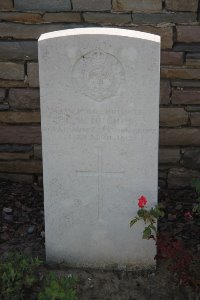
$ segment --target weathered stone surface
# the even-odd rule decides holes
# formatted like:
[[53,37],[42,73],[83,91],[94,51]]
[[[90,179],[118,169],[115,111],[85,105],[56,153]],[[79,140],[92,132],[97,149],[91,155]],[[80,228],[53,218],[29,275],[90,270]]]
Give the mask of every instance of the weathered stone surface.
[[172,94],[172,103],[175,104],[182,104],[180,105],[187,104],[200,104],[200,90],[194,90],[188,89],[190,90],[182,89],[173,89]]
[[198,8],[198,0],[190,0],[192,1],[184,0],[166,0],[165,2],[165,6],[167,10],[178,11],[191,11],[196,12]]
[[71,27],[72,27],[72,25],[62,24],[23,24],[15,23],[4,22],[0,23],[0,38],[4,38],[25,39],[29,39],[27,40],[33,39],[37,40],[40,36],[40,35],[44,33],[49,32],[67,29]]
[[191,113],[190,116],[191,126],[197,126],[195,127],[200,126],[200,113],[198,112],[193,112],[195,113]]
[[188,121],[188,113],[182,108],[171,108],[167,107],[169,108],[160,108],[160,126],[167,127],[173,127],[178,126],[187,125]]
[[26,80],[22,81],[14,80],[4,80],[0,79],[0,88],[12,88],[21,87],[19,88],[23,87],[27,87],[28,85]]
[[0,112],[0,123],[8,123],[12,124],[19,123],[23,124],[24,123],[40,123],[40,113],[38,112],[12,112],[9,111],[5,112]]
[[176,52],[162,51],[161,54],[161,64],[164,65],[183,65],[184,57],[184,53],[182,52]]
[[161,80],[160,83],[160,104],[162,105],[169,104],[170,100],[170,95],[171,91],[170,82],[167,80]]
[[193,88],[200,87],[200,81],[198,80],[173,80],[171,81],[172,87],[176,87],[181,88],[188,87]]
[[158,186],[161,188],[163,188],[167,186],[167,176],[168,170],[166,169],[162,169],[160,165],[159,167],[158,174]]
[[118,11],[140,11],[147,11],[151,12],[156,11],[160,11],[162,8],[162,0],[150,0],[146,1],[136,0],[113,0],[112,2],[113,10]]
[[19,161],[1,161],[0,168],[0,172],[16,173],[33,174],[41,174],[42,172],[42,165],[41,161],[37,160],[23,161],[17,160]]
[[196,179],[194,178],[200,179],[200,174],[198,171],[190,170],[183,168],[171,168],[168,175],[168,187],[171,188],[184,188],[191,187],[192,179]]
[[38,181],[37,181],[39,186],[42,187],[43,187],[43,176],[38,176]]
[[179,42],[190,43],[194,42],[195,43],[200,42],[200,25],[198,26],[178,26],[176,27],[177,31],[177,41]]
[[190,52],[196,52],[200,51],[200,43],[189,43],[191,44],[183,43],[176,43],[173,48],[173,51],[177,51],[181,52],[179,51]]
[[18,159],[27,160],[31,158],[32,154],[31,152],[27,153],[29,152],[25,153],[12,153],[0,152],[0,160],[16,160]]
[[186,62],[187,67],[188,66],[192,66],[196,67],[196,66],[200,67],[200,59],[187,59]]
[[173,78],[188,79],[200,79],[200,69],[184,68],[179,68],[161,67],[161,77],[164,78],[168,78],[175,79]]
[[54,22],[52,23],[61,22],[81,22],[81,15],[80,13],[70,12],[61,12],[57,13],[45,13],[43,17],[43,21],[46,22]]
[[0,126],[0,143],[3,144],[7,144],[11,143],[16,144],[41,144],[41,131],[40,126],[12,126],[8,125],[10,126]]
[[[167,177],[168,170],[168,166],[159,165],[159,169],[158,170],[159,174],[159,178],[166,179]],[[161,150],[160,148],[159,152],[159,154]]]
[[83,13],[83,17],[86,22],[94,23],[107,24],[127,24],[132,22],[131,14],[118,13],[112,14],[114,13],[101,13],[89,12],[87,13]]
[[14,0],[14,7],[16,10],[25,11],[66,11],[71,10],[71,4],[70,0],[41,0],[43,1],[39,0]]
[[13,80],[24,80],[24,75],[25,77],[24,70],[24,65],[23,63],[5,62],[0,62],[0,79]]
[[40,23],[42,22],[42,18],[41,14],[35,13],[27,13],[9,12],[0,12],[0,21],[18,22],[23,23]]
[[9,95],[8,100],[9,104],[12,109],[29,109],[27,110],[35,109],[39,109],[40,107],[40,101],[39,90],[37,89],[17,89],[13,88],[9,90]]
[[167,146],[189,146],[193,145],[196,146],[200,146],[200,129],[198,128],[186,128],[174,129],[168,128],[170,129],[160,129],[160,145]]
[[186,56],[186,65],[192,66],[196,67],[196,66],[200,67],[200,53],[188,53]]
[[0,5],[0,10],[12,10],[13,8],[13,1],[11,0],[1,0]]
[[15,145],[9,144],[1,144],[0,147],[0,152],[5,152],[9,153],[18,152],[20,153],[25,152],[31,152],[32,150],[32,146],[30,145],[19,145],[13,144]]
[[0,60],[36,60],[37,58],[37,42],[35,41],[0,41]]
[[39,70],[38,63],[35,63],[31,62],[27,64],[27,69],[28,81],[28,85],[31,87],[39,87]]
[[42,146],[40,145],[34,145],[34,158],[36,159],[40,159],[41,161],[42,157]]
[[3,179],[4,179],[16,182],[27,183],[33,183],[34,179],[35,178],[31,175],[26,175],[16,174],[4,173],[0,173],[0,178]]
[[189,59],[200,59],[200,53],[187,53],[186,56],[186,60]]
[[187,168],[200,170],[200,148],[192,148],[188,149],[183,149],[182,152],[181,164],[185,167]]
[[138,26],[136,27],[131,27],[128,29],[140,30],[138,31],[146,32],[158,35],[162,36],[161,37],[161,48],[164,49],[168,49],[172,48],[173,44],[173,28],[170,26],[164,26],[160,27],[152,26]]
[[167,180],[166,179],[158,178],[158,187],[161,188],[166,188],[167,186]]
[[159,148],[159,163],[162,164],[175,164],[179,162],[180,158],[180,149],[173,149],[167,148],[169,149],[165,148],[161,148],[160,150]]
[[9,109],[9,104],[7,103],[0,103],[0,111],[5,111]]
[[0,88],[0,101],[3,101],[5,98],[6,94],[6,90],[2,88]]
[[186,111],[191,112],[200,112],[200,106],[186,106],[185,109]]
[[111,1],[109,0],[100,0],[102,1],[96,0],[72,0],[73,10],[78,11],[104,11],[111,10]]
[[[145,253],[141,252],[140,242],[144,245],[141,237],[140,228],[137,234],[137,227],[134,238],[132,231],[128,233],[126,221],[130,212],[130,190],[134,199],[139,191],[144,188],[144,181],[148,186],[147,192],[152,195],[147,198],[156,201],[157,181],[157,159],[159,92],[159,67],[160,41],[159,37],[128,30],[112,28],[86,28],[65,31],[60,37],[60,32],[43,35],[39,41],[39,55],[42,119],[45,203],[46,210],[45,214],[46,226],[45,225],[47,260],[60,261],[70,258],[70,263],[77,266],[86,265],[103,267],[111,262],[124,265],[133,263],[142,265],[145,260],[145,266],[154,263],[155,244],[150,248],[145,248]],[[121,253],[121,248],[123,244],[127,244],[126,253]],[[57,241],[57,233],[63,230],[63,237]],[[94,247],[90,248],[91,234],[94,238]],[[73,249],[80,249],[77,253]],[[123,202],[120,200],[123,193]]]
[[184,23],[195,22],[197,17],[195,13],[177,13],[171,12],[173,13],[169,13],[163,12],[165,13],[150,13],[152,14],[146,13],[133,13],[132,16],[134,25],[135,24],[152,24],[171,23]]

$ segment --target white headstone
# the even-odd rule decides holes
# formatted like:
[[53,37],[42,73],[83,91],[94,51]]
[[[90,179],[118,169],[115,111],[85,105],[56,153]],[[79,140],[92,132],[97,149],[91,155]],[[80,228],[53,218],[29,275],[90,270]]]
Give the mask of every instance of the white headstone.
[[129,30],[110,28],[85,28],[59,31],[42,35],[39,40],[39,56],[41,99],[43,160],[44,174],[45,226],[47,260],[54,261],[64,261],[73,266],[108,267],[123,267],[146,266],[154,264],[155,246],[153,242],[142,240],[143,225],[139,224],[130,229],[129,222],[135,215],[138,209],[137,199],[143,194],[148,198],[150,206],[157,202],[158,137],[159,117],[159,75],[160,37],[150,34]]

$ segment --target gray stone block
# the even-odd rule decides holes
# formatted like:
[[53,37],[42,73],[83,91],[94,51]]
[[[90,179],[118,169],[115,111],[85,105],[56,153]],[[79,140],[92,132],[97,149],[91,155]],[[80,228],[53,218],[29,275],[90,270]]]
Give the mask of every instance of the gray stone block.
[[35,41],[0,41],[0,60],[37,60],[38,53],[37,46],[37,42]]
[[34,109],[39,109],[40,105],[40,103],[39,90],[35,89],[18,89],[12,88],[14,89],[10,89],[9,94],[8,101],[11,108],[16,109],[26,109],[30,110]]
[[28,86],[27,84],[27,80],[12,80],[0,79],[0,88],[23,88]]
[[111,0],[72,0],[73,8],[73,10],[78,11],[106,11],[111,10]]
[[196,20],[196,14],[194,13],[177,13],[171,12],[173,13],[155,13],[151,14],[141,13],[134,13],[133,16],[133,23],[138,24],[151,24],[170,23],[182,23],[195,22]]
[[81,15],[80,13],[72,12],[59,12],[57,13],[45,13],[43,17],[44,22],[54,23],[65,22],[63,23],[68,23],[72,22],[73,23],[77,22],[81,22]]
[[28,62],[27,69],[28,79],[28,83],[30,87],[39,87],[39,74],[38,63],[36,63],[30,62],[29,64]]
[[0,3],[0,10],[12,10],[13,8],[13,1],[11,0],[1,0]]
[[160,11],[162,8],[162,0],[148,0],[144,1],[138,0],[113,0],[112,2],[112,6],[114,11],[133,11],[138,12],[142,11],[149,12]]
[[24,152],[22,153],[27,152],[33,151],[32,150],[32,146],[30,145],[15,145],[7,144],[4,144],[0,145],[0,152],[6,152],[11,153],[15,152],[13,153],[18,152],[16,153],[20,152],[18,153]]
[[159,163],[164,164],[175,164],[179,162],[180,158],[180,150],[178,149],[173,149],[163,148],[165,149],[160,149],[159,152]]
[[6,94],[6,90],[2,88],[0,88],[0,101],[3,101],[5,98]]
[[25,77],[24,70],[24,65],[23,63],[5,62],[0,62],[0,77],[1,79],[12,80],[24,80],[24,75]]
[[0,37],[1,39],[6,38],[18,39],[23,40],[38,40],[38,39],[42,34],[50,32],[68,29],[76,27],[81,27],[76,25],[70,24],[25,24],[5,22],[0,22]]
[[192,149],[187,149],[183,150],[183,155],[181,161],[181,163],[184,167],[192,169],[196,169],[199,170],[200,168],[200,148],[190,148]]
[[40,145],[34,145],[34,158],[36,159],[40,159],[41,161],[42,157],[42,146]]
[[[0,126],[0,143],[3,144],[19,144],[23,145],[34,144],[41,144],[41,130],[40,126],[32,126],[28,125],[24,126],[16,126],[11,125],[7,126]],[[21,171],[21,173],[25,173],[22,170]],[[3,172],[5,171],[0,170]]]
[[169,103],[170,101],[170,93],[171,91],[170,82],[166,80],[161,80],[160,85],[160,103],[161,105],[165,105]]
[[8,103],[0,103],[0,111],[4,111],[9,110],[9,106]]
[[166,8],[167,10],[180,11],[197,11],[198,7],[198,0],[189,0],[191,1],[185,0],[166,0],[165,2]]
[[171,168],[168,175],[168,187],[171,188],[177,189],[182,188],[187,188],[191,186],[191,182],[194,177],[195,180],[195,178],[199,179],[200,177],[200,173],[194,170],[190,170],[183,168]]
[[14,7],[16,10],[29,11],[66,11],[71,10],[71,4],[70,0],[28,0],[14,0]]
[[25,183],[29,183],[29,184],[33,182],[34,178],[32,175],[11,174],[5,173],[0,173],[0,178],[3,179],[16,182]]
[[160,108],[160,126],[165,127],[174,127],[178,126],[187,125],[188,121],[188,113],[182,108],[178,107],[178,108],[167,107],[165,108]]
[[132,22],[131,14],[115,13],[114,14],[112,13],[86,12],[87,13],[83,13],[83,17],[86,22],[104,24],[122,24],[122,25],[130,23]]

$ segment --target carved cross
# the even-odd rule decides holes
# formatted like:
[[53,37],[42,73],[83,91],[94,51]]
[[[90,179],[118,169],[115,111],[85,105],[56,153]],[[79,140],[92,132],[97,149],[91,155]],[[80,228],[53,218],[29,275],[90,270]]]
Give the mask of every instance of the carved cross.
[[98,207],[98,220],[100,217],[100,212],[102,209],[103,202],[102,195],[102,185],[103,185],[102,181],[102,177],[105,176],[114,177],[118,177],[124,174],[126,172],[124,171],[104,171],[103,168],[103,159],[102,148],[98,148],[98,162],[97,171],[81,170],[77,170],[77,172],[79,175],[93,177],[97,176],[97,183]]

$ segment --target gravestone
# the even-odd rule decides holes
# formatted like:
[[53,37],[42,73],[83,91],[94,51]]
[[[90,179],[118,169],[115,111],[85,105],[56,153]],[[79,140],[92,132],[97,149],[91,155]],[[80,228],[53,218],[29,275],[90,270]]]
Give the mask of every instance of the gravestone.
[[156,250],[154,242],[142,240],[143,223],[139,223],[133,228],[129,228],[129,222],[135,215],[138,209],[137,199],[143,194],[147,197],[150,205],[156,204],[157,200],[158,142],[159,106],[159,73],[160,37],[150,34],[129,30],[110,28],[80,28],[49,33],[42,35],[39,40],[39,62],[41,97],[42,136],[44,180],[46,257],[50,261],[64,261],[72,266],[81,267],[120,268],[145,267],[154,264],[154,257]]

